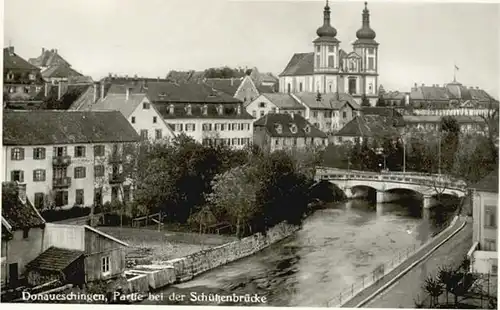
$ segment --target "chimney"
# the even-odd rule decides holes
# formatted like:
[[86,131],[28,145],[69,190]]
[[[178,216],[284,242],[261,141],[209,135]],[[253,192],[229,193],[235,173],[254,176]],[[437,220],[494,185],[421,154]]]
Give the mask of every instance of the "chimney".
[[26,191],[26,184],[22,184],[22,183],[16,181],[17,188],[18,192],[18,196],[22,203],[26,203],[26,196],[27,198]]
[[410,98],[409,94],[406,94],[405,97],[405,105],[409,105],[410,99]]
[[42,54],[44,54],[45,50],[46,49],[42,47]]
[[54,53],[57,54],[58,52],[58,50],[56,49],[54,49]]
[[126,89],[126,100],[129,100],[130,96],[131,89],[132,88],[128,87]]
[[423,87],[426,85],[423,83],[420,85]]
[[101,84],[100,98],[103,99],[104,99],[105,93],[105,84],[103,81]]
[[14,54],[14,47],[9,45],[8,49],[10,57],[11,56],[15,55]]

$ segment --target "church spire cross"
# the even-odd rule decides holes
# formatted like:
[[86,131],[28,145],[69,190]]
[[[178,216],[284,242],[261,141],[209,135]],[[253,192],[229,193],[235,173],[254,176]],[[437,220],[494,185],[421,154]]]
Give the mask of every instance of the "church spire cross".
[[365,7],[363,11],[362,18],[362,22],[363,26],[365,26],[369,27],[369,11],[367,7],[367,2],[365,2]]

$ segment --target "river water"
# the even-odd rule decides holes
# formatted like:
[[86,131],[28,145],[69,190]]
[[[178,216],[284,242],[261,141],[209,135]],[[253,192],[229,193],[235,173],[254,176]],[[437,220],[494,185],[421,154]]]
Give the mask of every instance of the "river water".
[[[398,253],[414,245],[418,247],[427,240],[438,230],[438,222],[450,216],[434,216],[432,211],[430,216],[423,216],[419,202],[415,201],[376,205],[362,200],[352,200],[344,203],[331,204],[325,209],[319,210],[306,219],[301,230],[292,236],[254,255],[205,273],[188,282],[168,287],[158,292],[165,296],[178,295],[189,295],[193,292],[209,294],[216,293],[223,295],[240,294],[256,294],[267,297],[267,306],[324,306],[335,296],[356,281],[360,281],[360,276],[371,273],[374,268],[380,264],[390,262]],[[188,296],[184,301],[174,302],[165,297],[160,301],[146,301],[142,304],[197,304],[188,301]],[[238,305],[252,305],[242,303]]]

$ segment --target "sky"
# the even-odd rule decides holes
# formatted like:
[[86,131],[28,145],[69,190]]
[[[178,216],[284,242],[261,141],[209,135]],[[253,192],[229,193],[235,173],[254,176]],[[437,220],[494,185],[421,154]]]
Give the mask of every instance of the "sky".
[[[4,46],[13,45],[17,54],[26,59],[39,56],[42,48],[55,49],[77,70],[97,80],[111,73],[130,76],[165,77],[170,70],[199,70],[226,65],[232,67],[256,67],[262,72],[281,73],[294,53],[313,52],[312,42],[316,37],[316,29],[322,25],[324,1],[250,1],[202,0],[5,0],[4,17]],[[467,86],[480,87],[499,99],[500,90],[500,3],[449,3],[443,2],[369,1],[370,23],[379,44],[379,80],[386,90],[409,91],[414,84],[443,84],[453,81],[455,63],[459,68],[457,80]],[[332,25],[336,28],[341,48],[351,52],[356,31],[361,27],[362,1],[330,1]]]

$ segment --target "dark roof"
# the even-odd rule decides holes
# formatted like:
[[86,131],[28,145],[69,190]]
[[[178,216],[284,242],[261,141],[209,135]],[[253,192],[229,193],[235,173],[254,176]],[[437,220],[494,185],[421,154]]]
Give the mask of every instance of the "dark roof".
[[[210,103],[206,104],[207,108],[207,115],[202,114],[202,109],[205,104],[199,103],[167,103],[158,102],[154,103],[156,108],[162,116],[168,123],[168,119],[182,119],[180,118],[189,119],[199,118],[218,119],[254,119],[240,104],[233,104],[229,103],[219,104]],[[222,105],[223,111],[222,116],[218,113],[217,109],[219,105]],[[191,114],[187,114],[187,107],[191,105]],[[170,106],[174,106],[174,113],[170,114]],[[240,114],[236,113],[240,105]]]
[[277,83],[272,86],[266,85],[262,85],[256,86],[258,91],[260,94],[269,93],[278,93],[279,91],[279,84]]
[[40,69],[30,63],[15,53],[13,47],[6,47],[8,48],[4,48],[3,52],[4,64],[4,69],[19,69],[30,70],[39,71]]
[[321,100],[317,101],[318,97],[317,93],[311,92],[300,92],[293,95],[303,102],[302,103],[306,105],[311,109],[322,109],[320,110],[328,109],[326,110],[340,109],[346,104],[350,105],[352,109],[357,110],[361,109],[360,105],[358,104],[350,94],[344,93],[329,93],[321,94]]
[[65,64],[59,64],[50,67],[43,71],[42,72],[42,76],[45,78],[62,78],[77,77],[82,76],[82,74],[73,69],[69,66]]
[[[296,114],[292,115],[287,113],[269,113],[254,122],[254,127],[264,127],[270,136],[275,137],[312,137],[327,138],[327,135],[312,125],[304,118],[300,115]],[[291,125],[294,124],[297,128],[297,132],[293,133],[291,130]],[[277,130],[278,125],[279,127],[280,125],[282,130],[280,134]],[[309,132],[305,131],[309,127]]]
[[298,53],[294,54],[284,70],[280,75],[281,76],[307,75],[313,74],[314,68],[314,53]]
[[210,78],[205,80],[205,83],[209,86],[232,96],[234,96],[239,87],[243,81],[243,79],[241,78],[234,78],[224,79],[214,78]]
[[32,58],[28,61],[33,65],[37,66],[38,67],[50,67],[56,65],[63,64],[70,65],[58,52],[56,49],[43,49],[41,55],[36,58]]
[[397,129],[393,126],[392,119],[390,118],[377,115],[366,115],[362,116],[358,116],[349,122],[334,135],[337,136],[360,137],[381,137],[394,136],[398,135]]
[[167,74],[166,79],[170,81],[179,83],[192,82],[201,81],[204,77],[206,72],[202,71],[196,71],[192,70],[188,71],[178,71],[172,70]]
[[11,230],[15,230],[42,226],[45,224],[44,220],[32,204],[27,199],[25,204],[20,199],[17,184],[13,182],[4,182],[2,185],[2,206],[1,210],[2,218],[6,220],[11,227]]
[[478,191],[493,192],[498,193],[498,166],[495,170],[490,173],[484,178],[477,183],[471,186],[471,188],[475,189]]
[[286,93],[266,93],[261,95],[265,97],[274,104],[280,109],[290,109],[305,110],[305,107],[295,100],[290,94]]
[[3,116],[3,145],[42,145],[59,144],[92,143],[133,142],[139,141],[139,137],[134,129],[120,112],[116,111],[66,111],[44,110],[38,110],[34,111],[4,111]]
[[75,101],[77,100],[92,86],[88,84],[80,84],[78,85],[68,85],[65,93],[58,100],[58,85],[53,85],[50,89],[47,97],[45,101],[48,108],[51,109],[64,110],[68,110]]
[[362,107],[363,116],[364,115],[377,115],[385,117],[393,118],[394,126],[399,127],[399,126],[403,126],[405,125],[403,117],[396,109],[388,107]]
[[84,255],[84,251],[65,249],[54,247],[50,247],[32,261],[27,264],[26,269],[33,269],[51,271],[63,271],[72,263],[79,258]]

